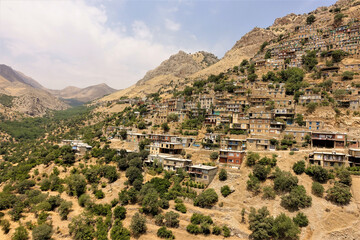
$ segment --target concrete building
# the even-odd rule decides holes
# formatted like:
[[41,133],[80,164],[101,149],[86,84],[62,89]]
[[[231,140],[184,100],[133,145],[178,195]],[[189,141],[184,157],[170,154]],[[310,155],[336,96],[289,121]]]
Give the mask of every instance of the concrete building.
[[172,157],[165,157],[163,161],[163,166],[164,170],[171,171],[175,171],[178,169],[186,169],[186,167],[191,165],[192,164],[192,160],[188,159],[184,159]]
[[349,165],[347,159],[346,154],[342,153],[338,153],[334,151],[335,152],[314,152],[309,154],[309,160],[310,164],[321,165],[319,166],[326,167],[340,167],[344,166],[345,167]]
[[196,165],[188,166],[186,167],[187,171],[190,176],[190,178],[194,181],[203,183],[207,185],[210,184],[216,175],[217,171],[217,167],[204,165],[198,164],[200,165]]
[[224,164],[237,165],[241,165],[242,162],[246,154],[245,151],[230,150],[222,149],[221,148],[219,155],[219,163]]
[[312,147],[323,148],[344,148],[346,145],[346,134],[344,133],[323,132],[312,132],[311,137],[311,143]]

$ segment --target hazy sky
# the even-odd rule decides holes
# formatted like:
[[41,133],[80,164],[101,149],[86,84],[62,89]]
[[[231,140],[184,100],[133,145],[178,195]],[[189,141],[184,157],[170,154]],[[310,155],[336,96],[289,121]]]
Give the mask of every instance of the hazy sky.
[[139,1],[111,0],[70,1],[66,0],[0,0],[0,63],[7,64],[33,78],[48,88],[59,89],[70,85],[82,87],[106,82],[109,86],[120,89],[130,86],[143,77],[147,71],[157,66],[171,55],[181,50],[192,53],[201,50],[209,51],[221,58],[246,32],[255,27],[268,27],[277,18],[292,12],[299,14],[306,13],[320,6],[327,6],[337,2],[333,0],[279,0],[275,1],[269,0],[217,0],[208,1],[202,0],[195,1],[177,0],[160,1],[145,0]]

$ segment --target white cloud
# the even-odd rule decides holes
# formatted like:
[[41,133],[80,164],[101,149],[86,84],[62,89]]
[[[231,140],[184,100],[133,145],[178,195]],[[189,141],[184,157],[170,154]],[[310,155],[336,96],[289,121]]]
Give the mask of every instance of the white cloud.
[[175,32],[180,30],[181,24],[180,24],[169,19],[165,19],[165,26],[168,30],[173,31]]
[[151,31],[145,23],[137,21],[132,24],[132,33],[126,31],[126,27],[118,24],[113,28],[108,27],[106,13],[103,7],[98,8],[87,4],[83,1],[2,1],[0,7],[0,57],[0,62],[8,65],[32,77],[47,87],[56,89],[71,85],[83,87],[92,84],[104,82],[115,88],[124,88],[134,83],[142,77],[146,71],[153,68],[177,50],[175,47],[162,45],[151,41],[153,36]]

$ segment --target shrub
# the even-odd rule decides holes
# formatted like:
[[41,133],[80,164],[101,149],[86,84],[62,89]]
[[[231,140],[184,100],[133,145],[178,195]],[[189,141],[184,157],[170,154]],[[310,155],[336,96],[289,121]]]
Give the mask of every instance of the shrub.
[[159,228],[157,232],[157,236],[160,238],[171,239],[175,239],[175,238],[171,230],[169,230],[165,227],[160,227],[162,228]]
[[276,195],[274,189],[271,187],[267,186],[263,188],[263,194],[262,198],[265,199],[269,199],[271,200],[275,199]]
[[281,205],[287,209],[292,210],[298,210],[299,208],[303,208],[310,207],[312,203],[312,199],[310,196],[306,195],[306,191],[304,187],[305,186],[300,185],[293,188],[289,194],[282,197],[281,200]]
[[225,197],[226,197],[231,194],[231,191],[229,186],[228,185],[224,185],[226,186],[221,187],[221,194]]
[[179,225],[179,214],[172,211],[166,213],[164,218],[165,220],[165,226],[170,227],[178,227]]
[[257,240],[270,239],[272,238],[272,229],[274,220],[273,218],[266,207],[264,207],[257,210],[255,208],[251,208],[249,216],[249,229],[253,232],[250,234],[250,238]]
[[194,205],[197,206],[205,208],[206,207],[212,207],[218,200],[218,196],[215,191],[214,189],[210,188],[208,189],[207,189],[197,196],[197,197],[194,202]]
[[212,234],[216,235],[220,235],[222,233],[222,229],[220,227],[216,226],[214,226],[212,232]]
[[159,214],[154,217],[155,221],[155,224],[158,226],[163,226],[164,224],[164,216],[161,214]]
[[308,220],[307,216],[304,213],[300,212],[293,218],[294,223],[298,225],[300,227],[304,227],[308,226],[309,221]]
[[247,156],[247,158],[246,165],[250,167],[250,166],[254,166],[259,159],[260,159],[260,155],[257,153],[249,152]]
[[104,192],[101,190],[95,190],[94,194],[97,199],[103,199],[105,196]]
[[1,220],[0,225],[1,223],[1,227],[5,234],[7,234],[10,230],[10,224],[9,220]]
[[182,203],[178,203],[176,204],[175,205],[175,210],[176,210],[182,213],[186,213],[187,211],[186,206]]
[[230,237],[231,233],[229,228],[227,226],[223,226],[222,231],[223,229],[223,236],[226,237]]
[[159,206],[163,209],[168,209],[169,207],[169,201],[165,199],[160,199],[159,202]]
[[89,195],[85,194],[83,194],[79,197],[78,202],[81,207],[85,207],[87,206],[91,203],[91,199]]
[[306,20],[307,25],[310,25],[315,22],[316,17],[313,15],[309,15]]
[[11,239],[14,240],[27,240],[29,239],[29,235],[28,232],[24,226],[20,226],[15,229],[15,233],[13,235]]
[[305,170],[305,161],[303,160],[299,160],[301,161],[296,161],[298,162],[294,163],[293,167],[293,171],[297,174],[298,174],[298,175],[303,173]]
[[260,183],[259,179],[251,174],[249,174],[249,180],[247,182],[247,190],[248,190],[256,194],[258,194],[260,191]]
[[187,232],[190,232],[188,233],[196,235],[200,233],[201,233],[201,231],[200,227],[191,223],[186,227]]
[[350,171],[349,171],[346,169],[343,168],[339,169],[336,173],[337,177],[339,178],[339,182],[349,186],[351,186],[352,182],[352,180],[351,176]]
[[119,219],[122,220],[126,218],[126,212],[127,212],[125,208],[126,207],[121,206],[117,206],[116,208],[115,206],[114,213],[114,217],[115,219]]
[[227,177],[227,171],[225,169],[221,169],[219,173],[219,179],[220,181],[224,181],[227,180],[228,175]]
[[345,80],[343,81],[348,80],[353,80],[353,76],[356,75],[354,73],[349,71],[345,71],[342,75],[342,80]]
[[321,184],[317,182],[313,182],[312,185],[312,194],[314,194],[314,195],[319,197],[323,197],[324,189],[324,188]]
[[254,167],[253,172],[254,176],[260,180],[261,181],[262,181],[266,180],[267,176],[270,172],[270,170],[271,170],[269,166],[265,166],[260,164],[256,164]]
[[33,240],[50,240],[52,236],[53,232],[52,226],[49,225],[44,223],[38,226],[33,229],[32,234]]
[[218,152],[212,152],[210,155],[210,159],[212,160],[216,160],[218,158],[219,154]]
[[300,230],[298,226],[293,222],[291,218],[287,216],[283,213],[282,213],[276,217],[274,221],[273,228],[274,235],[274,239],[284,239],[295,240],[299,239]]
[[[120,220],[116,220],[114,225],[111,229],[110,236],[112,240],[130,240],[130,231],[124,227],[123,226]],[[90,239],[92,239],[91,237]]]
[[59,210],[59,214],[61,218],[61,220],[67,220],[67,217],[71,210],[72,206],[72,202],[68,201],[62,201],[62,202],[59,207],[58,212]]
[[348,186],[342,183],[337,182],[333,187],[327,190],[327,194],[326,199],[336,204],[341,205],[346,205],[350,202],[352,195]]
[[93,239],[95,235],[95,231],[93,225],[94,223],[91,217],[88,216],[83,214],[78,216],[74,217],[69,225],[68,224],[70,234],[74,240]]
[[135,214],[132,218],[130,226],[131,231],[134,236],[138,236],[145,233],[147,230],[146,224],[146,220],[144,216],[140,215],[140,213],[135,213]]
[[275,191],[282,192],[290,192],[293,187],[297,186],[298,182],[298,181],[297,177],[292,175],[290,172],[282,171],[278,168],[276,168],[276,170],[274,174],[274,187]]
[[80,196],[84,193],[85,193],[86,186],[86,182],[85,178],[81,175],[77,174],[71,174],[66,180],[68,187],[68,194],[71,196]]
[[213,221],[210,216],[206,216],[202,214],[194,213],[191,218],[190,220],[192,224],[198,225],[202,223],[206,223],[211,224],[213,223]]
[[306,167],[305,173],[313,178],[313,180],[317,181],[321,183],[326,183],[330,177],[330,176],[327,170],[320,166],[316,165],[317,166],[311,166],[307,168]]

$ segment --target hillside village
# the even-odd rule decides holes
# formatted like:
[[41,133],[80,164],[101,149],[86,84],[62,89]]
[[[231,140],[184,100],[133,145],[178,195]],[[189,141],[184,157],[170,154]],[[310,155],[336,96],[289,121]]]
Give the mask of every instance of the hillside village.
[[[291,14],[275,20],[274,24],[266,29],[257,28],[246,35],[220,60],[212,54],[201,52],[190,54],[181,51],[155,69],[150,71],[135,85],[122,91],[113,93],[86,105],[56,112],[37,118],[26,118],[12,121],[2,118],[0,129],[2,139],[0,146],[0,239],[24,240],[69,239],[81,240],[212,239],[296,240],[301,239],[360,239],[360,129],[360,1],[341,0],[333,6],[319,8],[307,14],[299,15]],[[245,43],[249,45],[247,54],[233,61],[237,52],[243,54],[247,47]],[[261,38],[250,39],[254,34]]]

